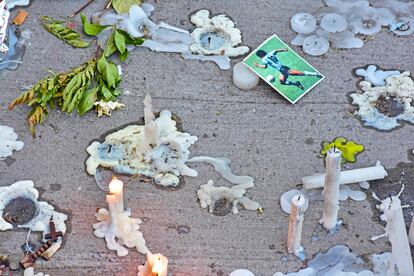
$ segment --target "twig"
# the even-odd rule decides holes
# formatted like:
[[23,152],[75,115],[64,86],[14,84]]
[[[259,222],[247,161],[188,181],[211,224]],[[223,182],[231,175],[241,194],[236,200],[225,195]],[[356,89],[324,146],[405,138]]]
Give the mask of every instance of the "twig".
[[88,6],[93,2],[96,0],[90,0],[85,4],[72,14],[73,15],[68,16],[68,18],[73,18],[75,16],[84,9]]
[[105,9],[110,9],[112,4],[112,0],[109,0],[105,6]]

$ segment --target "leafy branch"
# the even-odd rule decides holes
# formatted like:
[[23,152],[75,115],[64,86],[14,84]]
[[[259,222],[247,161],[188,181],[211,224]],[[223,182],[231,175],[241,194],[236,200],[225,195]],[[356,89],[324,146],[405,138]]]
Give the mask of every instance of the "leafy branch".
[[63,21],[59,21],[47,16],[41,16],[40,18],[42,26],[50,33],[72,46],[78,48],[85,48],[91,45],[90,44],[90,43],[80,40],[81,35],[73,29],[66,27],[62,25]]
[[[55,74],[53,74],[39,81],[31,88],[9,104],[9,110],[12,110],[16,105],[25,104],[32,108],[27,119],[32,135],[35,136],[35,129],[37,125],[42,123],[49,112],[57,106],[64,112],[71,113],[76,109],[79,115],[83,115],[94,107],[95,102],[102,100],[111,101],[121,94],[118,88],[121,78],[117,65],[107,58],[118,52],[121,61],[124,61],[128,55],[127,45],[139,45],[143,43],[143,39],[138,39],[130,37],[128,33],[117,29],[113,26],[104,26],[97,24],[90,23],[82,13],[81,15],[84,31],[88,35],[97,35],[103,30],[110,27],[112,30],[105,47],[97,56],[89,60],[83,64],[67,72]],[[71,29],[67,30],[62,26],[60,21],[56,21],[48,17],[41,17],[46,23],[42,22],[47,30],[71,45],[83,45],[79,39],[80,35]]]

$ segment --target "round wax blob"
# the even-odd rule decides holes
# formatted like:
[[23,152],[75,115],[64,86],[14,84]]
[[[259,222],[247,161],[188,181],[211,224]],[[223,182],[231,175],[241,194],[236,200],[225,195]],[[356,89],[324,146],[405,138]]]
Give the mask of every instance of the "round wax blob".
[[322,28],[327,31],[333,33],[345,31],[348,25],[347,21],[345,17],[339,14],[335,13],[329,13],[322,17],[320,24],[321,28]]
[[361,201],[365,200],[367,196],[366,193],[365,193],[361,191],[357,191],[353,190],[349,193],[349,197],[354,200],[357,201]]
[[312,14],[306,13],[299,13],[294,15],[291,19],[291,28],[296,32],[302,34],[307,34],[313,32],[316,28],[316,19]]
[[233,81],[236,86],[241,89],[248,90],[246,89],[251,89],[258,85],[259,81],[259,77],[249,69],[246,65],[241,62],[239,62],[234,66],[233,71]]
[[314,56],[319,56],[324,54],[328,52],[329,48],[329,42],[326,38],[319,36],[313,35],[308,37],[304,40],[303,47],[303,51],[308,54]]
[[288,214],[290,214],[291,210],[291,206],[293,197],[297,195],[299,195],[304,196],[305,200],[305,202],[303,206],[303,212],[305,212],[308,208],[309,204],[309,200],[308,199],[301,191],[297,190],[290,190],[281,195],[280,200],[281,207],[284,212]]

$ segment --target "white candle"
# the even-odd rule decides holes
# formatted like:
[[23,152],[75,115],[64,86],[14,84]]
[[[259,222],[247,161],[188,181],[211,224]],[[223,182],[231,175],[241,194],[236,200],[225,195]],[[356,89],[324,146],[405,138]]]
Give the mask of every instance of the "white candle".
[[152,253],[148,251],[147,254],[147,261],[144,266],[143,264],[138,267],[138,272],[137,276],[167,276],[168,264],[168,259],[164,256],[160,254],[152,254]]
[[413,216],[409,231],[409,240],[410,244],[414,246],[414,216]]
[[116,209],[118,213],[120,213],[124,212],[123,195],[123,182],[119,180],[115,177],[113,177],[112,180],[109,185],[109,190],[110,194],[115,196],[116,200]]
[[302,195],[297,195],[292,198],[290,217],[289,220],[288,234],[287,249],[289,253],[292,253],[298,256],[303,250],[301,246],[301,238],[303,222],[304,217],[304,213],[305,197]]
[[106,196],[106,200],[108,204],[108,207],[111,219],[111,223],[112,225],[116,226],[116,222],[119,216],[119,214],[117,208],[117,200],[116,195],[109,194],[107,195]]
[[251,89],[258,85],[259,81],[259,77],[250,69],[242,62],[239,62],[234,66],[233,71],[233,81],[234,83],[238,88],[246,90]]
[[[376,166],[371,167],[352,170],[344,171],[340,173],[340,184],[348,184],[374,180],[381,179],[388,175],[383,166],[378,163]],[[313,189],[320,188],[324,187],[325,181],[325,174],[314,174],[316,175],[309,176],[302,178],[303,187],[306,189]]]
[[325,184],[323,192],[324,200],[324,205],[322,221],[324,227],[329,230],[334,228],[337,223],[337,216],[339,208],[339,193],[340,181],[341,163],[341,159],[342,152],[335,148],[331,148],[333,149],[328,150],[327,155],[325,159],[326,163]]
[[[378,207],[383,213],[382,217],[387,223],[385,229],[385,234],[371,238],[373,240],[387,235],[392,247],[387,275],[394,275],[409,276],[414,275],[413,266],[413,262],[411,256],[409,241],[407,233],[400,199],[396,196],[385,198]],[[399,272],[395,273],[395,268]]]
[[157,125],[155,121],[155,115],[152,110],[153,106],[152,105],[152,100],[150,94],[147,94],[143,102],[144,104],[144,123],[145,121],[144,130],[144,139],[142,142],[143,146],[145,147],[144,152],[145,152],[151,149],[158,144],[158,134]]

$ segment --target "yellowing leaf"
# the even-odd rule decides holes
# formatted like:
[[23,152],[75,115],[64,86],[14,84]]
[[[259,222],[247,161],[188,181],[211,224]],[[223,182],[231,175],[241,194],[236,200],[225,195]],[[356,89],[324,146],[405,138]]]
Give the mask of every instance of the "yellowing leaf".
[[141,5],[141,0],[112,0],[112,5],[117,13],[119,14],[123,14],[128,13],[131,6],[134,5]]

